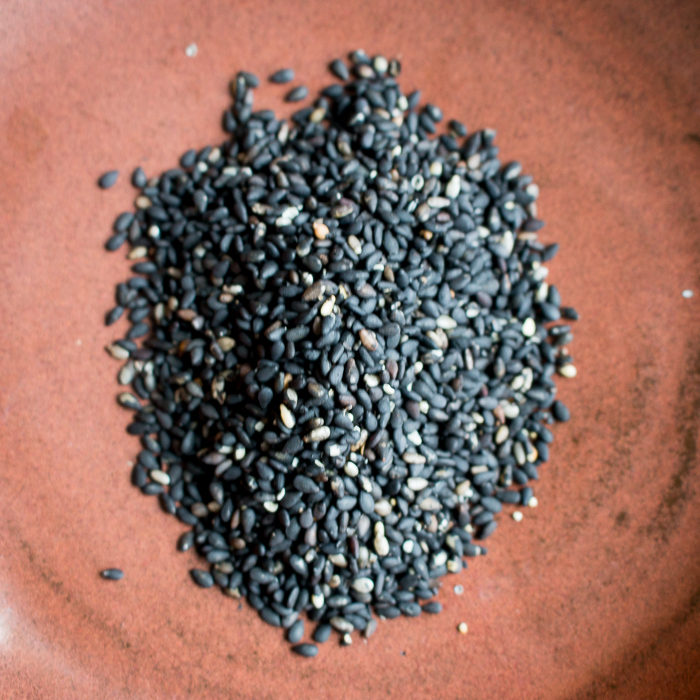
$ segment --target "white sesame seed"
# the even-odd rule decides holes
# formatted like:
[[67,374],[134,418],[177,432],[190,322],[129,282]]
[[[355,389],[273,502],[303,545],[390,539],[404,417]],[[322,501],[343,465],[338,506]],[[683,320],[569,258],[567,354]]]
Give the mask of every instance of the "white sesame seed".
[[385,73],[388,69],[388,60],[383,56],[379,55],[374,58],[373,65],[374,69],[379,73]]
[[467,496],[471,495],[471,483],[469,480],[465,480],[456,486],[455,493],[460,496]]
[[380,556],[384,556],[388,555],[389,551],[389,543],[385,536],[375,536],[374,541],[374,545],[376,554]]
[[514,403],[508,403],[503,407],[505,416],[510,419],[516,418],[519,414],[520,410],[518,405]]
[[447,184],[445,188],[445,192],[446,196],[452,199],[456,198],[459,194],[461,189],[461,181],[459,175],[455,174],[450,180]]
[[408,440],[414,444],[415,445],[421,445],[422,443],[422,439],[418,431],[417,430],[410,433],[406,436]]
[[287,406],[281,403],[280,408],[281,419],[283,423],[287,428],[292,429],[295,425],[296,422],[293,414]]
[[536,324],[533,318],[529,317],[523,322],[522,327],[522,334],[526,337],[531,337],[535,334],[536,330]]
[[508,439],[509,435],[509,429],[507,425],[502,425],[498,430],[495,437],[495,443],[500,444],[504,442]]
[[415,492],[421,491],[427,487],[429,482],[425,479],[421,477],[409,477],[406,482],[408,487]]
[[170,485],[170,478],[167,473],[166,473],[161,470],[150,470],[150,477],[153,481],[162,485]]
[[375,375],[371,374],[365,374],[364,379],[365,385],[369,388],[373,388],[378,386],[379,382],[379,378]]

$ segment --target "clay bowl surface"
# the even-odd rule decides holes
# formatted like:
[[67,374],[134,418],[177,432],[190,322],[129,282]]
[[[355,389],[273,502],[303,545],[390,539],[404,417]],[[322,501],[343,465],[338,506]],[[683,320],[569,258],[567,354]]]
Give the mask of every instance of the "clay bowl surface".
[[[269,2],[4,0],[0,12],[0,694],[7,699],[363,698],[681,699],[700,697],[700,474],[697,451],[700,391],[698,216],[700,201],[700,18],[697,2],[380,2]],[[263,624],[251,609],[192,584],[187,573],[196,556],[174,551],[181,525],[129,485],[129,465],[138,443],[124,433],[127,416],[115,403],[117,365],[103,350],[119,329],[101,325],[116,283],[127,275],[128,261],[102,249],[115,215],[132,204],[129,170],[139,163],[152,175],[174,165],[182,151],[221,140],[220,115],[228,103],[227,79],[241,68],[263,76],[290,64],[313,92],[327,83],[326,62],[358,46],[403,59],[403,84],[474,128],[496,127],[503,160],[519,159],[540,184],[544,242],[559,241],[563,249],[551,266],[551,279],[581,315],[572,349],[580,375],[558,385],[574,419],[556,430],[556,440],[536,492],[540,503],[519,525],[505,516],[486,557],[474,560],[467,571],[445,580],[442,615],[382,623],[373,639],[345,649],[328,642],[314,661],[294,657],[277,631]],[[285,87],[264,84],[256,104],[280,110]],[[111,167],[123,171],[119,184],[105,193],[94,180]],[[127,573],[120,583],[103,582],[96,572],[117,565]],[[193,59],[183,49],[193,41],[200,49]],[[467,637],[454,629],[461,620],[470,624]]]

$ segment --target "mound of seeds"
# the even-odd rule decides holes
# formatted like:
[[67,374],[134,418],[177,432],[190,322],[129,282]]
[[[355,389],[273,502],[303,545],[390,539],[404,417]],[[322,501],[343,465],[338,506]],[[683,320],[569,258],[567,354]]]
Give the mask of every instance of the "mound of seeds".
[[[114,251],[129,241],[135,276],[117,287],[117,305],[106,317],[113,324],[127,309],[131,330],[107,349],[124,363],[118,381],[134,389],[119,395],[119,404],[136,412],[128,431],[143,441],[132,480],[145,494],[158,496],[163,509],[191,528],[179,540],[180,551],[194,546],[209,566],[191,571],[198,586],[217,586],[234,599],[244,596],[266,622],[284,628],[297,653],[311,658],[319,649],[304,638],[303,614],[318,623],[313,641],[325,642],[334,627],[348,644],[355,629],[371,635],[379,618],[438,613],[439,577],[462,570],[465,557],[487,553],[478,542],[494,533],[503,504],[537,505],[528,481],[537,479],[553,437],[546,424],[569,418],[567,408],[555,399],[554,373],[574,377],[575,368],[565,346],[573,339],[569,326],[557,321],[577,318],[575,310],[564,307],[544,265],[558,249],[538,242],[537,187],[516,162],[502,166],[491,129],[470,133],[456,120],[438,137],[441,109],[429,104],[418,110],[419,92],[404,96],[397,82],[399,62],[353,52],[350,66],[334,60],[330,70],[345,83],[328,86],[314,103],[281,122],[271,110],[252,111],[256,76],[242,72],[231,85],[235,103],[222,119],[229,141],[182,155],[180,166],[149,180],[139,167],[131,180],[140,190],[135,213],[121,213],[106,247]],[[287,69],[271,77],[285,83],[294,73]]]

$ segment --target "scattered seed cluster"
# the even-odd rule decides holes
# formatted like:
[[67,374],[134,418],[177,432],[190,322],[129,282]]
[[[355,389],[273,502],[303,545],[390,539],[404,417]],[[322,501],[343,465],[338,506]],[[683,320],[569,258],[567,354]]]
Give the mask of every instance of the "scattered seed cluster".
[[119,569],[115,568],[109,568],[111,569],[106,569],[100,572],[102,577],[105,579],[118,581],[122,579],[124,575],[123,571]]
[[[487,552],[478,542],[494,533],[503,504],[537,505],[528,481],[537,479],[553,437],[546,425],[570,416],[556,397],[554,373],[573,378],[576,370],[565,347],[573,338],[569,326],[557,321],[578,318],[574,309],[562,308],[557,288],[548,284],[546,263],[558,249],[538,242],[537,187],[516,162],[502,166],[491,130],[471,132],[454,120],[447,133],[434,137],[443,113],[433,104],[419,109],[419,92],[404,96],[398,84],[399,62],[353,52],[350,66],[335,60],[330,68],[340,80],[287,123],[268,110],[252,111],[256,76],[242,72],[231,85],[234,103],[222,121],[231,138],[220,146],[184,153],[178,167],[150,180],[137,168],[131,182],[140,189],[134,212],[120,214],[106,248],[114,251],[128,241],[135,275],[117,288],[117,305],[106,318],[112,324],[127,310],[131,329],[107,349],[124,363],[118,381],[134,390],[119,394],[119,404],[136,412],[128,431],[143,441],[132,480],[145,494],[158,496],[163,509],[191,528],[179,540],[180,551],[194,546],[210,566],[191,571],[195,583],[247,599],[267,623],[284,628],[297,653],[311,658],[319,649],[304,642],[303,612],[316,623],[313,642],[326,642],[334,627],[348,645],[355,629],[368,636],[377,628],[373,612],[384,619],[440,612],[436,596],[440,577],[463,569],[463,558]],[[273,82],[289,83],[294,73],[287,68],[272,75]]]

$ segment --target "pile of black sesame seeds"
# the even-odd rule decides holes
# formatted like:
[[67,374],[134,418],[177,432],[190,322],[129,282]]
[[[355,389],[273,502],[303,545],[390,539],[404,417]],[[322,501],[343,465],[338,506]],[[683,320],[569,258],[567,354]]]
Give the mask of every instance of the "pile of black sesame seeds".
[[[355,629],[370,637],[380,619],[439,612],[439,578],[465,567],[464,558],[487,553],[481,542],[495,531],[503,505],[537,506],[529,481],[536,480],[554,435],[545,425],[568,418],[568,409],[556,399],[555,373],[571,378],[577,373],[567,349],[576,312],[564,307],[544,265],[558,250],[538,242],[537,187],[516,162],[501,165],[492,129],[472,132],[453,120],[447,132],[435,137],[442,113],[434,104],[418,109],[420,94],[403,95],[398,84],[399,62],[355,51],[349,68],[339,59],[329,67],[340,80],[288,121],[279,121],[271,110],[252,111],[256,76],[242,71],[231,84],[234,103],[222,120],[230,138],[220,146],[184,153],[178,167],[149,180],[139,167],[131,180],[140,190],[135,213],[121,213],[106,247],[114,251],[129,241],[135,276],[117,287],[117,305],[107,316],[111,324],[128,311],[131,329],[107,349],[124,363],[118,380],[134,390],[119,394],[119,404],[136,412],[128,431],[143,441],[132,478],[143,493],[158,496],[163,509],[191,528],[178,541],[180,551],[194,546],[210,567],[191,571],[195,583],[247,599],[267,623],[284,628],[297,653],[315,657],[319,647],[305,642],[303,615],[318,623],[312,640],[325,642],[334,627],[348,645]],[[294,73],[287,68],[271,76],[272,82],[289,83]],[[306,98],[309,90],[299,85],[286,96],[291,102]],[[113,171],[99,180],[107,188],[117,180]]]

